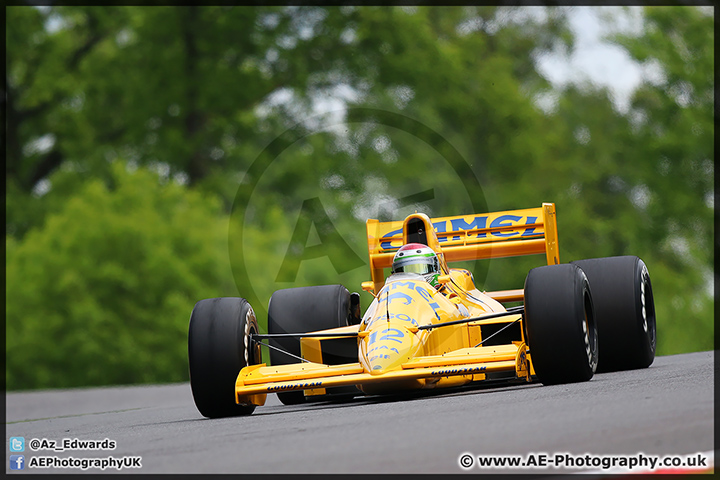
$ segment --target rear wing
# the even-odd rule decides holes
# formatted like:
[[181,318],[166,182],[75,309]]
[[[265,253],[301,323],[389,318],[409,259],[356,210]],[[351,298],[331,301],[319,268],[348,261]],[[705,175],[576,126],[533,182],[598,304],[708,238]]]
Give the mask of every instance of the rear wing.
[[559,264],[558,242],[555,204],[543,203],[541,207],[481,214],[433,218],[421,213],[412,214],[402,221],[381,222],[370,218],[366,223],[371,273],[375,292],[379,291],[384,283],[384,268],[390,268],[395,251],[404,244],[414,242],[426,244],[435,250],[444,266],[449,262],[486,259],[537,254],[546,254],[548,265]]

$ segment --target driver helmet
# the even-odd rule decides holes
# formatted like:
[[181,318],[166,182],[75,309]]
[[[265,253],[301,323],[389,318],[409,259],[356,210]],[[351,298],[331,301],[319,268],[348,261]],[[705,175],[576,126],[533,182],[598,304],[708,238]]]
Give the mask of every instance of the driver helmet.
[[438,279],[440,272],[440,267],[438,258],[435,252],[431,248],[426,245],[415,243],[410,243],[401,247],[395,254],[393,258],[392,269],[392,273],[399,273],[403,272],[420,274],[432,285],[436,288],[440,286]]

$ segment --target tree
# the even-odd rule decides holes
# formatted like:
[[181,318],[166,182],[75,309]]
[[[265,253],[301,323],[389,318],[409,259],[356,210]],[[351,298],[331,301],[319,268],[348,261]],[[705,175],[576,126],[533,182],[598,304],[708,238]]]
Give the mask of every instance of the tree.
[[187,380],[186,340],[189,315],[195,302],[203,298],[237,295],[227,259],[227,218],[222,214],[219,202],[172,182],[160,183],[158,175],[143,168],[130,169],[122,161],[112,164],[112,185],[97,179],[89,180],[67,200],[59,211],[50,215],[42,228],[31,231],[22,242],[7,237],[6,293],[7,389],[17,389],[178,381]]
[[713,318],[714,184],[714,21],[712,13],[702,7],[644,7],[645,28],[639,36],[617,35],[611,38],[647,69],[648,77],[633,95],[629,117],[635,140],[629,154],[633,165],[626,180],[625,191],[635,208],[643,213],[644,221],[637,227],[639,243],[655,246],[653,256],[658,270],[667,272],[667,276],[659,276],[659,286],[668,294],[657,297],[669,334],[660,337],[660,346],[666,353],[683,351],[683,345],[692,342],[699,348],[709,349],[713,347]]
[[[533,102],[533,95],[551,87],[534,68],[534,56],[565,42],[564,9],[537,10],[540,15],[517,15],[517,10],[492,7],[470,8],[424,7],[419,8],[359,8],[353,11],[348,38],[354,50],[353,60],[368,85],[347,101],[350,111],[340,133],[336,131],[297,133],[299,140],[284,151],[262,152],[276,156],[272,167],[262,173],[262,198],[250,198],[240,193],[234,205],[267,210],[270,205],[281,205],[289,214],[289,223],[294,224],[300,205],[320,192],[324,204],[333,206],[333,220],[346,224],[345,232],[360,231],[366,218],[400,218],[418,208],[431,215],[441,216],[487,210],[485,187],[512,181],[525,169],[526,162],[540,163],[552,153],[542,136],[547,120]],[[457,152],[467,170],[459,172],[448,163],[446,148]],[[365,239],[360,237],[355,245],[355,252],[367,259]],[[287,118],[298,118],[298,113],[283,105],[276,107]],[[493,208],[519,208],[517,202],[500,203],[494,198]],[[468,188],[464,181],[469,177],[480,180],[481,188]],[[485,265],[475,268],[475,278],[483,282]],[[419,129],[431,132],[429,141],[418,136]],[[355,107],[368,109],[366,114],[356,114]]]
[[[196,300],[225,295],[248,297],[263,329],[268,298],[279,287],[341,283],[355,291],[368,276],[365,219],[398,219],[416,210],[436,216],[520,208],[556,202],[562,261],[630,253],[646,260],[656,291],[660,354],[710,348],[712,302],[707,287],[712,276],[712,89],[711,18],[695,7],[645,9],[646,29],[638,36],[613,37],[639,61],[653,66],[657,74],[637,91],[629,114],[615,111],[608,91],[587,83],[554,90],[536,68],[536,60],[547,52],[573,47],[563,8],[457,7],[8,7],[7,131],[6,196],[8,378],[11,388],[185,379],[186,321]],[[518,288],[530,268],[544,263],[540,256],[469,264],[481,289]],[[538,97],[556,97],[554,108],[539,108]]]
[[[12,198],[8,205],[7,231],[18,237],[39,224],[53,205],[32,195],[52,188],[47,176],[62,165],[71,163],[91,176],[106,175],[108,162],[122,157],[141,165],[165,165],[171,176],[214,192],[222,192],[229,209],[236,185],[227,185],[228,171],[239,179],[262,147],[287,128],[313,114],[314,107],[327,97],[383,108],[400,109],[415,95],[424,100],[447,88],[452,94],[438,104],[437,113],[413,106],[407,111],[436,128],[461,106],[466,112],[447,122],[444,133],[453,132],[453,141],[466,137],[465,126],[478,121],[477,111],[488,111],[493,97],[510,100],[493,118],[504,118],[509,111],[522,111],[522,101],[506,81],[518,74],[524,87],[540,82],[528,55],[547,47],[562,23],[554,14],[547,23],[531,18],[520,21],[508,21],[508,10],[493,8],[288,7],[9,7],[8,12],[8,133],[7,189]],[[483,104],[468,104],[466,97],[482,92]],[[473,34],[473,22],[482,24],[489,35]],[[480,132],[503,127],[503,122],[478,126]]]

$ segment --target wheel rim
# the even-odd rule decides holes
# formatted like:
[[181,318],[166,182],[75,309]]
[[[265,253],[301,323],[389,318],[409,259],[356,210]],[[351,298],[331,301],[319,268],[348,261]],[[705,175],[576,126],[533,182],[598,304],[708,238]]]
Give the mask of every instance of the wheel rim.
[[643,331],[648,339],[651,352],[655,351],[656,335],[655,320],[654,301],[648,271],[646,266],[643,262],[641,271],[640,294],[642,321]]
[[256,322],[256,318],[252,307],[249,307],[245,319],[244,344],[244,366],[258,364],[258,353],[259,347],[250,341],[252,335],[257,333]]
[[592,371],[595,372],[597,366],[597,362],[594,353],[597,348],[597,336],[595,335],[596,329],[595,322],[590,294],[588,287],[586,286],[583,293],[583,304],[584,316],[582,324],[585,342],[585,347],[589,365]]

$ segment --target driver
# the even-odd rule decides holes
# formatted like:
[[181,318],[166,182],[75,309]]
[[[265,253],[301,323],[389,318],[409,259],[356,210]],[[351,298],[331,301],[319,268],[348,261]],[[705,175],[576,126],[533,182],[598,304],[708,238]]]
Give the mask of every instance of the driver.
[[432,285],[438,290],[442,285],[438,282],[438,277],[440,273],[440,265],[436,252],[426,245],[415,243],[410,243],[401,247],[395,254],[393,258],[392,269],[392,273],[399,273],[403,272],[420,274]]
[[455,305],[463,316],[469,316],[469,312],[466,306],[460,303],[460,297],[453,291],[437,281],[441,271],[439,260],[436,253],[431,248],[426,245],[417,243],[410,243],[401,247],[396,253],[393,258],[392,269],[393,274],[402,272],[419,274],[442,294],[447,296]]

